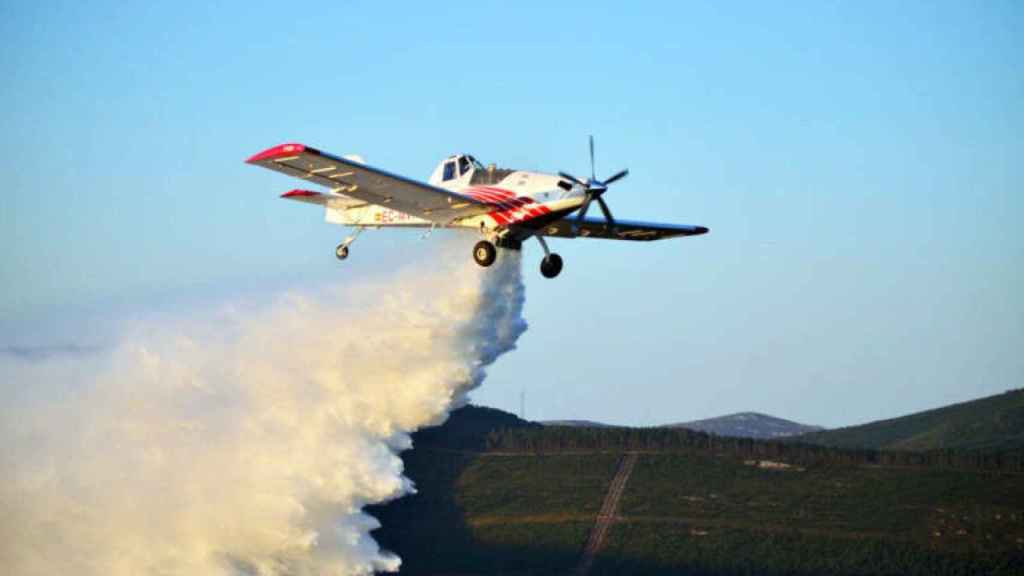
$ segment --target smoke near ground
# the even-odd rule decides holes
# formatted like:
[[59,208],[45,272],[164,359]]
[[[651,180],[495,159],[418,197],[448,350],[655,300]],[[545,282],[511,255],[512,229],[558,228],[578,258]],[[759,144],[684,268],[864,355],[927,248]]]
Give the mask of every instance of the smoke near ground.
[[14,575],[256,574],[260,575],[363,574],[399,568],[400,559],[380,549],[368,534],[378,523],[360,510],[365,504],[396,498],[413,490],[396,453],[410,446],[409,432],[442,421],[485,376],[484,368],[513,347],[526,326],[521,314],[524,297],[518,253],[504,252],[491,269],[479,269],[468,256],[468,247],[459,242],[383,281],[354,281],[355,286],[289,293],[264,306],[247,305],[135,326],[113,348],[93,354],[0,357],[0,478],[0,565]]

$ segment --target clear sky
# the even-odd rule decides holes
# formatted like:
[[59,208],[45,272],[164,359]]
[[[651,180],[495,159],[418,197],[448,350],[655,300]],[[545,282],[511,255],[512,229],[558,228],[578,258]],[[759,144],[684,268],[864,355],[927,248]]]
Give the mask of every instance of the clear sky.
[[318,285],[377,273],[433,248],[414,233],[364,234],[343,266],[332,253],[344,230],[324,223],[320,210],[276,198],[298,182],[243,164],[248,155],[284,141],[301,141],[339,154],[360,153],[373,165],[423,180],[442,157],[462,150],[505,167],[586,173],[586,135],[596,135],[598,176],[628,167],[632,173],[606,195],[617,216],[708,225],[709,236],[650,244],[554,240],[567,265],[555,282],[540,277],[538,246],[526,246],[528,333],[493,369],[475,401],[517,412],[523,390],[530,419],[587,418],[626,424],[658,424],[751,409],[826,426],[862,423],[1022,386],[1024,350],[1024,9],[1019,2],[562,3],[238,3],[8,2],[0,5],[0,181],[5,199],[0,217],[0,346],[94,345],[97,320],[136,310],[163,308],[297,285]]

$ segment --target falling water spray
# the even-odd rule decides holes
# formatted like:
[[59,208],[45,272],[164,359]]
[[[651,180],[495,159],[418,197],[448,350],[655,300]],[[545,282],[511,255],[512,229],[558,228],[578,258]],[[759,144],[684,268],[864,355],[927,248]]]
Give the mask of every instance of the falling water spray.
[[0,565],[13,575],[253,574],[260,575],[366,574],[397,570],[401,559],[379,548],[368,533],[380,524],[362,511],[365,505],[390,500],[414,491],[397,454],[411,445],[410,432],[443,421],[485,377],[485,368],[513,346],[526,327],[522,314],[524,294],[518,253],[506,253],[489,269],[480,269],[464,256],[469,250],[461,243],[440,249],[436,258],[410,266],[384,281],[359,281],[348,287],[290,292],[263,306],[243,306],[136,325],[114,347],[87,357],[0,358],[3,404],[0,413]]

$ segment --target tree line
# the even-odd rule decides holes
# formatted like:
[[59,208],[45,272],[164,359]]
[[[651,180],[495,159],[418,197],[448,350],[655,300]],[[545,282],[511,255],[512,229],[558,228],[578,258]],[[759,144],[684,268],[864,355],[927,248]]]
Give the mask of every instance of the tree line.
[[838,448],[799,442],[717,436],[682,428],[634,428],[620,427],[598,428],[553,426],[530,428],[503,428],[489,431],[483,450],[493,452],[651,451],[655,452],[694,451],[732,456],[745,459],[777,460],[796,465],[810,466],[827,465],[864,465],[930,467],[1002,471],[1024,471],[1024,451],[1018,449],[998,452],[958,449],[944,449],[915,452],[909,451]]

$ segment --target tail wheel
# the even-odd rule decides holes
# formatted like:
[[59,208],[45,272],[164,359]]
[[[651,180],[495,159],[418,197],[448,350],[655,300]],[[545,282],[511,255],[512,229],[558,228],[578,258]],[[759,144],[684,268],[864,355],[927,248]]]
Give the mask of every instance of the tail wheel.
[[477,243],[474,247],[473,256],[476,263],[483,267],[487,267],[494,263],[496,259],[496,247],[489,241],[484,240]]
[[552,253],[541,260],[540,270],[543,276],[547,278],[554,278],[560,273],[563,267],[563,262],[561,257],[557,253]]

